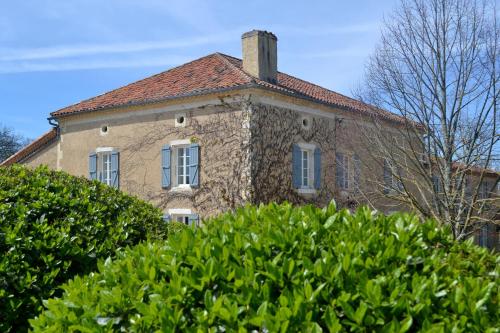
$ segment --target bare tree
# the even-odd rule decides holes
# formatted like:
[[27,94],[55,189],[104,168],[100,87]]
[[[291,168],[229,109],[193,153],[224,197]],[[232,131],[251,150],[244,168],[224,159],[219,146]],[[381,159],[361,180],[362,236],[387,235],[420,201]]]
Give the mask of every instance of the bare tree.
[[365,79],[356,95],[363,100],[380,108],[392,111],[404,117],[406,123],[390,131],[386,123],[375,119],[371,130],[365,132],[372,146],[370,152],[386,171],[379,181],[380,194],[404,205],[412,207],[424,217],[432,217],[450,227],[456,239],[466,239],[484,222],[493,220],[498,224],[498,194],[486,195],[497,187],[499,173],[491,169],[498,165],[499,157],[498,111],[499,103],[500,32],[497,9],[494,2],[467,0],[402,0],[399,6],[384,24],[381,41],[367,64]]
[[11,128],[4,126],[0,127],[0,128],[0,162],[3,161],[15,153],[19,150],[31,141],[15,133]]

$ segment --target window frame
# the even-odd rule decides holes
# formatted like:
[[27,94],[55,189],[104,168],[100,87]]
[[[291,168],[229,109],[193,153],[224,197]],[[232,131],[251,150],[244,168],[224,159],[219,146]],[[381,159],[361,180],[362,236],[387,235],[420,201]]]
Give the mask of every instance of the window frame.
[[106,152],[101,152],[97,153],[97,171],[99,180],[103,183],[109,186],[113,185],[112,184],[112,168],[111,163],[112,153],[113,152],[110,151]]
[[[113,176],[112,157],[113,153],[117,153],[119,151],[115,148],[111,147],[99,147],[94,150],[96,157],[96,180],[113,188]],[[109,169],[105,169],[105,162],[106,164]],[[104,174],[106,171],[107,177],[105,178]],[[108,158],[106,163],[104,157]]]
[[[340,155],[342,159],[342,165],[341,163],[343,178],[343,182],[340,182],[336,176],[335,183],[336,187],[340,190],[345,191],[349,191],[358,192],[361,190],[362,174],[362,170],[361,159],[359,155],[355,152],[351,152],[347,153],[343,151],[337,151],[335,154],[335,159],[337,162],[337,156]],[[334,167],[338,168],[339,164]],[[358,166],[355,164],[359,163]],[[359,170],[356,169],[359,167]],[[337,171],[336,174],[337,177]]]
[[[173,183],[174,187],[191,187],[190,180],[190,161],[191,163],[190,149],[189,145],[179,145],[173,146],[172,157],[172,162],[173,166],[172,170],[174,171]],[[179,162],[182,157],[182,167]],[[180,153],[182,149],[182,156]],[[182,176],[182,180],[180,180]]]
[[[169,220],[172,221],[182,223],[188,226],[191,226],[190,221],[189,222],[190,218],[194,214],[191,209],[177,208],[171,208],[173,209],[168,209],[167,214],[168,212]],[[196,228],[200,225],[200,219],[198,214],[198,220],[195,224]],[[181,221],[178,220],[181,219]]]
[[[187,176],[187,183],[183,183],[179,184],[179,169],[178,165],[179,159],[179,149],[182,149],[190,154],[190,148],[191,144],[192,144],[190,140],[176,140],[171,142],[170,143],[171,154],[170,163],[170,170],[171,174],[170,178],[171,186],[171,190],[188,190],[192,189],[190,169],[190,164],[186,164],[186,159],[183,160],[184,164],[184,173],[183,177],[185,177],[184,182]],[[189,155],[189,161],[191,164],[191,156]]]
[[[314,186],[315,174],[315,162],[314,153],[316,148],[316,145],[308,143],[297,143],[300,150],[300,160],[301,164],[300,171],[300,185],[297,189],[300,193],[304,194],[309,193],[309,194],[316,193],[316,190]],[[304,153],[307,153],[307,168],[304,168]],[[307,175],[304,175],[304,170],[307,169]],[[306,179],[307,183],[306,185],[304,181]]]

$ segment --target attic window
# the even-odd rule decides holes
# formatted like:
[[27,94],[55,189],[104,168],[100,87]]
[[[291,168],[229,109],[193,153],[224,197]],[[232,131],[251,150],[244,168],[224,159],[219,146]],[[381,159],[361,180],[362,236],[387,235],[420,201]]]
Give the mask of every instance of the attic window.
[[187,119],[186,120],[186,115],[185,113],[175,114],[175,127],[185,127]]
[[103,125],[100,130],[101,135],[106,135],[108,132],[108,125]]
[[302,116],[301,119],[301,125],[303,129],[307,130],[311,128],[312,119],[308,116]]

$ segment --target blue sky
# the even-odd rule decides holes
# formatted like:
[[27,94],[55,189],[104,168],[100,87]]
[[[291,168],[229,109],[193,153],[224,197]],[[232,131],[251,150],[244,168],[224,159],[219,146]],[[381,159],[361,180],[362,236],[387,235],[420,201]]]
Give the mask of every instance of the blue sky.
[[219,1],[185,0],[181,1],[139,0],[25,0],[0,2],[0,124],[11,127],[24,136],[35,138],[50,128],[46,119],[52,111],[197,58],[218,51],[241,58],[240,36],[243,32],[253,29],[273,31],[278,36],[278,64],[279,70],[302,78],[339,92],[350,95],[352,89],[362,77],[365,62],[378,40],[383,17],[397,4],[397,0],[333,1]]

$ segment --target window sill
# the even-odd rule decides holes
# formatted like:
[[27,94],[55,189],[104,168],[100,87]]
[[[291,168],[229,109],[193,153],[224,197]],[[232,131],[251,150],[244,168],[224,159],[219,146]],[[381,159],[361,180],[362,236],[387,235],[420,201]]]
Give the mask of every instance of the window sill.
[[170,192],[192,192],[192,187],[189,185],[178,185],[180,186],[172,187],[170,190]]
[[297,191],[299,194],[316,194],[317,192],[317,190],[316,189],[308,188],[301,188],[297,189]]

